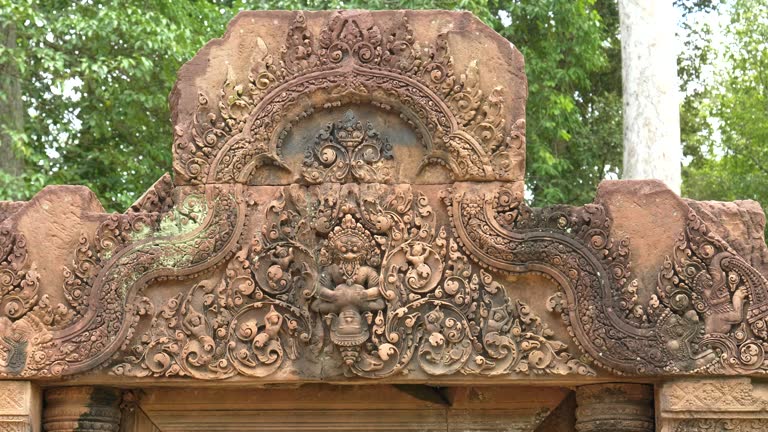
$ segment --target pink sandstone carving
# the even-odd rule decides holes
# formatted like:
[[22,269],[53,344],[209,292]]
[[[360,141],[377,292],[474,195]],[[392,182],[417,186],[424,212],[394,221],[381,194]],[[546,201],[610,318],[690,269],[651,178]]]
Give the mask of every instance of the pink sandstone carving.
[[211,42],[181,70],[171,98],[175,134],[173,176],[163,176],[126,214],[105,214],[89,190],[76,187],[47,187],[29,202],[0,204],[0,377],[38,379],[77,374],[225,379],[237,376],[277,381],[392,377],[403,381],[464,375],[516,377],[707,374],[767,373],[768,307],[763,216],[755,202],[703,203],[684,201],[656,182],[604,182],[594,203],[579,207],[528,208],[523,201],[526,84],[520,52],[465,12],[246,12],[234,20],[224,38]]

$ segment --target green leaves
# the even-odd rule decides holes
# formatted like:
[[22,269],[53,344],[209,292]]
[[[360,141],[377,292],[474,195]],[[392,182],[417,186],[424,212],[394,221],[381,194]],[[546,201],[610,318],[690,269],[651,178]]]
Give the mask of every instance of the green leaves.
[[[93,189],[108,209],[122,211],[171,166],[171,128],[166,98],[174,82],[177,69],[209,40],[222,35],[228,21],[241,9],[333,9],[337,8],[398,9],[468,9],[513,42],[525,54],[530,88],[528,107],[528,186],[536,205],[590,201],[598,182],[607,175],[618,173],[621,156],[621,92],[616,0],[530,1],[508,0],[374,0],[370,1],[312,0],[197,0],[137,2],[126,0],[96,0],[85,2],[66,0],[0,0],[0,22],[17,24],[16,46],[0,45],[0,64],[13,64],[18,71],[21,88],[18,111],[23,116],[22,124],[0,124],[24,168],[20,176],[0,175],[0,199],[27,199],[47,183],[85,184]],[[0,100],[7,96],[0,85]]]
[[[110,1],[78,2],[65,1],[27,2],[12,4],[0,2],[0,17],[9,22],[34,24],[18,28],[17,37],[18,48],[6,54],[18,65],[22,86],[25,141],[14,138],[29,172],[16,180],[6,177],[0,180],[3,199],[25,199],[39,190],[40,177],[47,183],[84,184],[92,188],[110,210],[123,210],[170,167],[171,130],[166,96],[172,87],[178,67],[209,39],[220,34],[227,20],[212,4],[204,1],[178,3],[164,0],[152,2]],[[201,26],[201,22],[209,22],[209,28]]]
[[715,68],[714,83],[693,93],[686,100],[682,110],[684,150],[690,161],[684,172],[683,192],[692,198],[725,200],[752,199],[768,205],[768,48],[765,43],[768,38],[768,3],[764,0],[736,0],[712,9],[715,13],[730,13],[730,19],[724,29],[725,44],[715,45],[710,34],[706,36],[708,56],[699,59],[690,69]]
[[559,203],[577,204],[591,201],[598,183],[609,175],[618,175],[621,163],[621,84],[620,45],[617,38],[618,28],[618,11],[615,1],[548,1],[502,1],[495,6],[509,13],[512,24],[506,28],[497,21],[495,29],[512,41],[525,54],[528,79],[530,83],[527,116],[527,167],[527,184],[535,205],[547,205]]

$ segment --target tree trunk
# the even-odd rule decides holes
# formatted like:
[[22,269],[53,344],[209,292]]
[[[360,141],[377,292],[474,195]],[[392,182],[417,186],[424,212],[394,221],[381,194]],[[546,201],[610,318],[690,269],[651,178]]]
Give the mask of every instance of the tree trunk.
[[679,103],[677,73],[677,45],[675,40],[676,14],[671,0],[619,0],[620,22],[621,27],[624,124],[623,129],[624,150],[623,179],[658,179],[663,181],[676,193],[680,193],[681,177],[682,147],[680,141]]
[[[4,96],[0,103],[0,170],[14,176],[22,175],[24,167],[24,162],[14,149],[13,141],[13,135],[23,132],[24,118],[19,71],[15,60],[12,55],[5,55],[0,61],[0,95]],[[13,50],[17,47],[16,40],[16,25],[10,22],[0,23],[0,40],[7,50]]]

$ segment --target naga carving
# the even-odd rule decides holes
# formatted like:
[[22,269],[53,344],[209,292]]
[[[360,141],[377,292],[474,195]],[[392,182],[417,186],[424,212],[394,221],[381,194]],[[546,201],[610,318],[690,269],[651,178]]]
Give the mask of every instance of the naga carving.
[[[49,378],[82,373],[109,373],[120,377],[263,378],[265,382],[389,378],[394,381],[454,380],[457,374],[528,379],[532,376],[575,375],[761,374],[768,372],[768,284],[761,271],[768,267],[761,223],[718,225],[717,214],[701,219],[709,204],[690,205],[646,182],[654,201],[612,192],[583,207],[528,208],[523,202],[524,104],[526,84],[519,51],[466,14],[448,14],[453,20],[435,20],[421,12],[333,12],[243,14],[223,39],[212,42],[183,70],[170,101],[174,104],[174,178],[164,176],[124,214],[106,215],[88,190],[47,188],[28,203],[0,204],[0,378]],[[670,219],[647,238],[620,238],[612,211],[629,202],[648,214]],[[263,23],[284,23],[277,40]],[[651,251],[634,246],[653,241],[668,245]],[[62,223],[37,223],[53,214],[61,215]],[[735,238],[749,231],[748,248]]]
[[595,362],[618,373],[641,374],[689,373],[743,373],[751,371],[766,372],[765,351],[768,346],[768,334],[765,330],[767,284],[766,279],[718,237],[712,233],[692,210],[689,215],[687,225],[672,255],[660,270],[655,293],[645,306],[637,303],[637,280],[630,280],[628,239],[617,240],[611,237],[611,222],[602,205],[593,205],[577,208],[563,206],[546,209],[528,209],[515,194],[503,189],[480,195],[468,194],[458,191],[445,200],[451,210],[455,232],[469,254],[479,262],[513,273],[540,272],[555,280],[563,291],[550,298],[551,309],[560,311],[579,345]]
[[[59,318],[46,319],[47,313],[39,314],[35,309],[11,323],[4,321],[2,327],[3,337],[0,343],[0,354],[8,364],[13,359],[13,365],[3,368],[3,373],[19,376],[56,376],[81,372],[93,369],[111,358],[131,335],[138,316],[146,314],[151,306],[142,295],[142,289],[151,281],[171,275],[181,279],[230,255],[231,243],[236,242],[244,220],[244,212],[234,195],[216,192],[211,186],[204,196],[192,195],[176,209],[165,214],[156,229],[145,224],[148,220],[145,214],[110,217],[98,227],[96,246],[90,246],[90,241],[84,237],[78,249],[73,270],[65,268],[65,296],[71,307],[60,305],[55,308]],[[42,302],[38,305],[46,309],[50,306]]]
[[131,351],[137,354],[113,369],[114,373],[143,376],[189,375],[200,378],[224,378],[237,374],[261,377],[274,373],[284,361],[330,357],[350,373],[371,378],[405,373],[414,361],[429,375],[446,375],[458,372],[487,375],[510,374],[594,374],[594,370],[566,352],[567,345],[557,340],[548,325],[525,304],[509,297],[505,288],[488,273],[472,265],[448,236],[426,196],[407,187],[374,184],[326,184],[315,187],[287,187],[267,206],[261,233],[252,240],[250,248],[240,250],[222,277],[197,284],[186,293],[171,298],[152,320],[151,329]]

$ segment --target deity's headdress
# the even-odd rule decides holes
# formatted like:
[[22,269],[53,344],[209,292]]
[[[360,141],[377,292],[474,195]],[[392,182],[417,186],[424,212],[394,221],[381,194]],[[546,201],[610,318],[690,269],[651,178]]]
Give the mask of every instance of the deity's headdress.
[[339,225],[335,227],[327,237],[327,241],[320,252],[321,258],[321,264],[329,264],[337,252],[335,249],[339,243],[345,243],[352,238],[358,239],[362,247],[361,254],[362,259],[370,265],[377,265],[379,251],[371,234],[363,225],[359,223],[349,214],[346,214]]
[[367,255],[374,247],[374,240],[371,234],[349,214],[346,214],[342,220],[340,226],[336,226],[328,236],[328,242],[332,245],[341,242],[348,238],[355,238],[359,239],[364,249],[362,254]]

